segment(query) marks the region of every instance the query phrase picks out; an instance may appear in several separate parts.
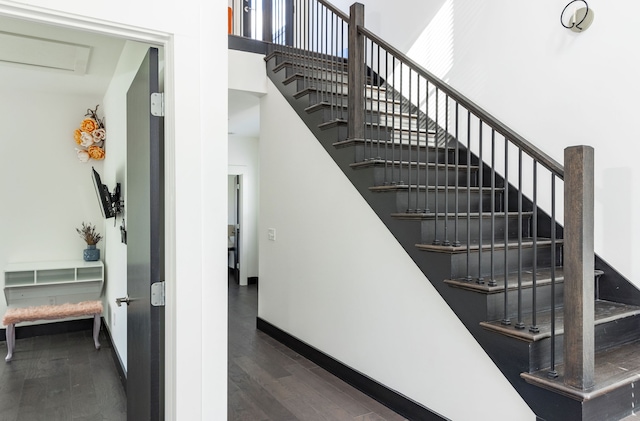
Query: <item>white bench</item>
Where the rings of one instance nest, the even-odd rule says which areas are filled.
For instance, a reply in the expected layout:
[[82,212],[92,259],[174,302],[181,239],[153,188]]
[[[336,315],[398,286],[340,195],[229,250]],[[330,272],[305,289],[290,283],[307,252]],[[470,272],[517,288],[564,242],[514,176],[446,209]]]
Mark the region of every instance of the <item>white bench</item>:
[[69,303],[58,305],[47,305],[31,307],[23,307],[9,308],[6,312],[3,318],[3,324],[7,327],[6,330],[7,355],[5,359],[6,362],[11,361],[15,347],[15,327],[16,323],[31,321],[64,319],[70,317],[77,317],[90,315],[94,315],[93,332],[94,345],[97,350],[101,347],[98,339],[101,323],[100,319],[103,309],[101,301],[85,301],[78,303]]

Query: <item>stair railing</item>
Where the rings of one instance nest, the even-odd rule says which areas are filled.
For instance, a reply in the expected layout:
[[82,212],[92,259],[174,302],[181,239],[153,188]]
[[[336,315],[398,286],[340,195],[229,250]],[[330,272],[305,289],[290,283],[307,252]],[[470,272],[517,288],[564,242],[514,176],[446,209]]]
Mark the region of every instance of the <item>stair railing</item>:
[[[374,96],[380,109],[357,108],[361,115],[350,131],[354,139],[360,139],[369,150],[364,156],[371,164],[384,167],[385,179],[382,188],[400,190],[406,194],[406,216],[415,215],[432,224],[421,248],[433,252],[451,252],[462,270],[456,274],[462,280],[495,289],[503,289],[502,324],[521,330],[528,328],[531,333],[541,334],[537,318],[540,311],[548,311],[551,319],[550,344],[550,376],[555,376],[555,326],[556,314],[555,291],[562,259],[562,230],[556,218],[557,183],[563,181],[564,171],[560,164],[466,97],[364,27],[363,23],[357,25],[357,38],[349,45],[362,49],[363,61],[349,62],[349,71],[366,76],[376,75],[359,89],[349,86],[349,104],[363,103],[368,96]],[[548,299],[540,297],[538,280],[543,266],[550,267],[544,279],[550,279]],[[363,22],[364,18],[353,13],[365,13],[360,7],[352,7],[352,21]],[[531,313],[524,314],[525,300],[530,300]],[[531,295],[525,297],[525,285],[529,283]],[[538,188],[545,183],[549,188]]]
[[[532,334],[550,335],[549,377],[556,377],[556,288],[563,275],[563,230],[557,218],[557,197],[564,197],[564,169],[559,163],[463,95],[364,27],[364,5],[357,3],[352,5],[348,16],[324,0],[274,0],[273,10],[279,10],[275,3],[284,2],[294,14],[286,19],[287,27],[278,30],[288,36],[273,40],[271,51],[282,51],[291,73],[286,83],[298,83],[301,90],[315,96],[317,106],[329,108],[325,120],[348,123],[348,140],[362,144],[364,148],[363,164],[383,168],[384,180],[377,188],[403,192],[406,211],[400,217],[422,218],[429,225],[423,231],[422,249],[433,252],[449,252],[460,269],[455,274],[460,280],[503,292],[501,323],[519,330],[528,329]],[[540,332],[538,315],[542,310],[550,315],[550,332]],[[551,290],[539,296],[539,287]],[[531,311],[525,314],[525,299]],[[565,320],[573,316],[565,313]]]

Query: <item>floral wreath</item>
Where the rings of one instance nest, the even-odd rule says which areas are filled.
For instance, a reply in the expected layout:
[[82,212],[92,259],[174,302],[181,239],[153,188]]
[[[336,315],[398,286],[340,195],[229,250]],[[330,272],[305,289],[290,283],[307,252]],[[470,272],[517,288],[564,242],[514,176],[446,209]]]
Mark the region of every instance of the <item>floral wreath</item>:
[[97,113],[98,105],[93,109],[87,109],[86,118],[81,121],[80,128],[74,130],[74,138],[76,143],[80,148],[76,148],[77,157],[82,162],[86,162],[92,159],[97,160],[101,160],[105,158],[104,142],[106,139],[106,132],[104,123],[104,119],[99,119]]

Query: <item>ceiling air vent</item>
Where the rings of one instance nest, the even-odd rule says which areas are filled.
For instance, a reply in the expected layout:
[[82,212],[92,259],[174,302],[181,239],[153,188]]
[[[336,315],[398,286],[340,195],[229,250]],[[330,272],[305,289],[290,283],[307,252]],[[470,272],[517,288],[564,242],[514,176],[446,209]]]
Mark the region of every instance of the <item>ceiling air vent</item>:
[[10,63],[16,65],[35,67],[46,69],[68,72],[79,75],[83,75],[86,73],[91,47],[80,45],[56,41],[0,31],[0,62]]

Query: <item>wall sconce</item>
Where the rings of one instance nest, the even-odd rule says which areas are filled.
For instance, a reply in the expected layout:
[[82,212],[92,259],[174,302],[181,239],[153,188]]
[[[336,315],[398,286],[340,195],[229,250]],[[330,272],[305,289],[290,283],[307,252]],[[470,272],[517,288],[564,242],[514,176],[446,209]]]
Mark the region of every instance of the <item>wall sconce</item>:
[[[573,0],[565,6],[560,16],[561,23],[564,27],[573,31],[574,32],[582,32],[590,27],[594,18],[594,13],[592,9],[590,9],[586,1],[582,0]],[[584,7],[580,7],[580,5],[576,5],[576,7],[573,11],[568,20],[567,19],[568,24],[565,24],[565,16],[567,13],[567,9],[575,2],[584,3]]]

